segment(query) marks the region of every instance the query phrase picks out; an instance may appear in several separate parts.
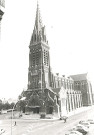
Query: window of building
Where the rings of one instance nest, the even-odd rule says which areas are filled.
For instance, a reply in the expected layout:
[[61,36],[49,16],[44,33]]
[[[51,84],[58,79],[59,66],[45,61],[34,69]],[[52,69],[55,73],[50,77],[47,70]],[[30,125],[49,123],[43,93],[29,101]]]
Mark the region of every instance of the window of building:
[[44,63],[46,66],[46,53],[44,49]]
[[36,40],[36,33],[35,36],[34,35],[35,38],[35,42]]
[[39,52],[36,52],[36,65],[39,65]]

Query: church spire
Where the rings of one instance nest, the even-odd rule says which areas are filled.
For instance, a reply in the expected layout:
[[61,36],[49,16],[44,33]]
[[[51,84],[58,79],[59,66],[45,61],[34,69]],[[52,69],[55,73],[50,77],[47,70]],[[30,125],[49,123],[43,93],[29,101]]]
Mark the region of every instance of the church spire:
[[33,32],[30,44],[30,47],[33,43],[33,45],[38,42],[42,41],[46,43],[48,46],[48,42],[46,37],[45,26],[43,26],[41,17],[39,7],[38,0],[37,2],[37,8],[36,12],[35,23]]
[[41,30],[43,26],[42,27],[42,22],[40,13],[38,1],[37,2],[37,8],[36,12],[35,25],[36,29],[38,33],[38,35]]

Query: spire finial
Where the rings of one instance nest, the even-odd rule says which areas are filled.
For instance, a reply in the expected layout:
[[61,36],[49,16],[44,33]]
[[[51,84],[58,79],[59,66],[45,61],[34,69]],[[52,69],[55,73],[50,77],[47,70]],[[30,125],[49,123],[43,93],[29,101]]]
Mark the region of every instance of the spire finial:
[[36,15],[35,22],[35,26],[39,34],[40,29],[41,31],[42,25],[42,20],[41,19],[39,7],[38,0],[37,1],[37,6]]
[[38,0],[37,1],[37,6],[38,8],[39,4]]

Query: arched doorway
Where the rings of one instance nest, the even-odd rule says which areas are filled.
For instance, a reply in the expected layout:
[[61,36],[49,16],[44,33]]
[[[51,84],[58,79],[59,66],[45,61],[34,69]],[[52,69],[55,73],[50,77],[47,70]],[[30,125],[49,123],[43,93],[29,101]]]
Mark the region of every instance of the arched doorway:
[[29,111],[35,114],[38,114],[40,111],[41,103],[38,96],[36,95],[32,95],[34,96],[31,96],[28,103]]
[[51,101],[46,101],[46,113],[49,114],[53,114],[53,110],[54,106],[53,101],[49,100]]

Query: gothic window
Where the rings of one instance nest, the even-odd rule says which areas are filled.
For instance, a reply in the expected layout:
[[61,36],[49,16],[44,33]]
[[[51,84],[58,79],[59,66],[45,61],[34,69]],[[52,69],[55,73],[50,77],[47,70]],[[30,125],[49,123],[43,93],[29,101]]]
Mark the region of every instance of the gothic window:
[[49,54],[48,52],[47,59],[47,67],[48,65],[49,58]]
[[44,48],[43,56],[44,60],[44,64],[48,66],[48,50],[47,52]]
[[34,79],[32,79],[32,88],[34,88]]
[[39,63],[39,52],[36,52],[36,65],[40,64]]
[[46,50],[46,64],[48,67],[48,52]]
[[33,65],[34,67],[35,65],[35,52],[33,51],[32,59]]
[[30,80],[28,83],[29,87],[31,83],[30,84]]
[[36,83],[35,85],[36,79],[34,77],[33,88],[37,87],[36,86]]
[[35,42],[36,40],[36,33],[35,35]]
[[38,85],[38,79],[36,77],[36,89]]
[[47,63],[47,50],[46,52],[46,65]]
[[44,50],[44,64],[48,66],[48,52]]
[[36,78],[34,78],[34,88],[36,88]]
[[44,63],[46,66],[46,54],[44,49]]

